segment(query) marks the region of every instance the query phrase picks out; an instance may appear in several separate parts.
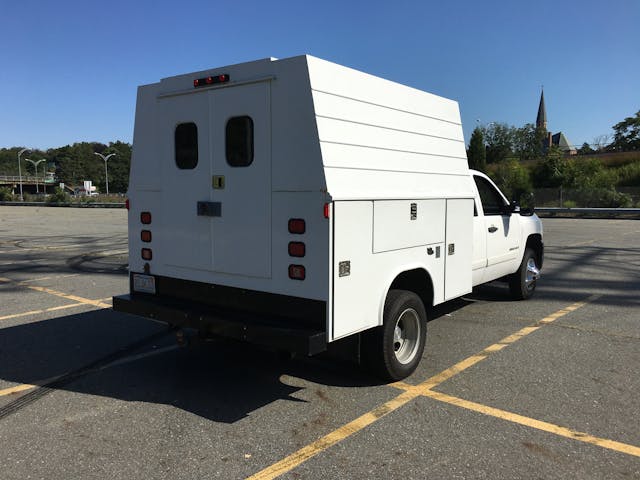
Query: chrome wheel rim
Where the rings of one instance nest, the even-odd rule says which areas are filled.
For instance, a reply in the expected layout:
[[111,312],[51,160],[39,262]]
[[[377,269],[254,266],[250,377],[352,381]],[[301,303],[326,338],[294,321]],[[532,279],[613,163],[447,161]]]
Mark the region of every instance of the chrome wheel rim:
[[421,328],[420,317],[414,309],[410,308],[405,310],[398,316],[394,330],[394,338],[393,347],[395,356],[399,363],[404,364],[410,363],[415,357],[418,350]]
[[532,290],[535,286],[535,281],[539,278],[540,274],[539,270],[536,265],[534,258],[528,258],[525,279],[525,283],[527,290]]

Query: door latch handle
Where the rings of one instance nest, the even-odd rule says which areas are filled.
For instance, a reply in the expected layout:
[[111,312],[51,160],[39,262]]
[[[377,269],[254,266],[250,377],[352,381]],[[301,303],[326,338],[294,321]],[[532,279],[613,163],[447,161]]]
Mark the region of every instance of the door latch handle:
[[492,226],[488,228],[488,231],[491,233],[493,233],[497,231],[498,229],[497,227],[493,226]]

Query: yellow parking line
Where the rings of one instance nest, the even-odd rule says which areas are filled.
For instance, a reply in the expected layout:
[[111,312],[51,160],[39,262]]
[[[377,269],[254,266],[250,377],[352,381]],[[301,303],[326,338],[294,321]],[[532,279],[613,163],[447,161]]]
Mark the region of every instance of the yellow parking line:
[[0,390],[0,397],[9,395],[32,389],[48,384],[62,377],[64,375],[58,375],[47,379],[41,380],[36,381],[31,384],[22,384],[12,387]]
[[[14,314],[3,316],[0,317],[0,321],[5,320],[27,316],[35,315],[45,313],[83,306],[87,306],[87,304],[83,302],[84,303],[75,303],[53,307]],[[110,301],[112,297],[109,297],[101,299],[95,301],[101,303]]]
[[635,446],[611,440],[597,437],[556,425],[495,408],[469,401],[442,393],[431,390],[427,390],[422,393],[427,397],[446,403],[483,414],[554,434],[574,440],[598,446],[619,452],[635,456],[640,457],[640,447]]
[[0,277],[0,282],[9,283],[14,283],[29,289],[49,294],[77,302],[102,308],[110,308],[111,305],[98,300],[94,301],[83,297],[67,294],[45,287],[30,285],[26,282],[20,281],[15,281],[4,277]]
[[24,280],[20,282],[22,283],[27,283],[43,281],[48,280],[55,280],[74,277],[81,275],[79,274],[67,274],[65,275],[57,275],[41,277],[37,277],[29,280]]
[[20,313],[3,316],[0,317],[0,321],[5,320],[26,316],[35,315],[43,313],[65,309],[73,308],[87,305],[83,303],[75,303],[44,309],[36,310]]
[[[399,408],[420,395],[424,395],[436,386],[485,359],[491,354],[537,330],[539,326],[526,327],[478,353],[467,358],[438,374],[415,386],[410,385],[403,382],[396,382],[388,385],[405,390],[400,395],[328,434],[279,461],[252,475],[246,480],[268,480],[276,478],[363,429],[389,413]],[[538,322],[549,323],[597,299],[601,295],[593,295],[585,300],[571,305],[553,314]]]

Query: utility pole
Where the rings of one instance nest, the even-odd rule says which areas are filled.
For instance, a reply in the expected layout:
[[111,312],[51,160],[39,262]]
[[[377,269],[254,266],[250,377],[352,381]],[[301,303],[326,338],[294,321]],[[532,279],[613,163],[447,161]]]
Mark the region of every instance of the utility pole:
[[30,153],[31,149],[25,148],[18,152],[18,156],[19,176],[20,201],[24,201],[22,183],[21,167],[21,163],[20,158],[22,154],[29,151]]
[[109,158],[116,155],[115,153],[112,153],[106,156],[106,157],[100,153],[94,152],[94,154],[100,157],[104,160],[105,166],[105,174],[106,192],[107,196],[109,194],[108,179],[107,160],[108,162]]
[[42,159],[37,161],[35,161],[28,159],[25,158],[25,161],[27,161],[33,164],[35,168],[36,186],[36,193],[39,193],[38,185],[38,181],[37,168],[40,163],[46,161],[46,159]]

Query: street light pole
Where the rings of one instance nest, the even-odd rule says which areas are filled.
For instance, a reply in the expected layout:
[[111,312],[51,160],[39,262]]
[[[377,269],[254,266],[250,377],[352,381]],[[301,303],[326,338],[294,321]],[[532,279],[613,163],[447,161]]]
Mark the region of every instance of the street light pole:
[[21,167],[21,163],[20,158],[22,154],[30,150],[31,149],[25,148],[18,152],[18,157],[19,175],[19,179],[20,197],[20,201],[24,201],[22,184]]
[[108,183],[108,177],[107,162],[109,158],[116,155],[115,153],[108,154],[105,158],[105,156],[97,152],[94,152],[94,154],[100,157],[104,160],[105,166],[105,174],[106,188],[106,192],[107,196],[109,194]]
[[27,161],[33,164],[35,168],[36,188],[36,193],[39,193],[38,185],[38,181],[37,168],[40,163],[46,161],[45,159],[40,159],[42,160],[35,161],[28,159],[25,158],[25,161]]

